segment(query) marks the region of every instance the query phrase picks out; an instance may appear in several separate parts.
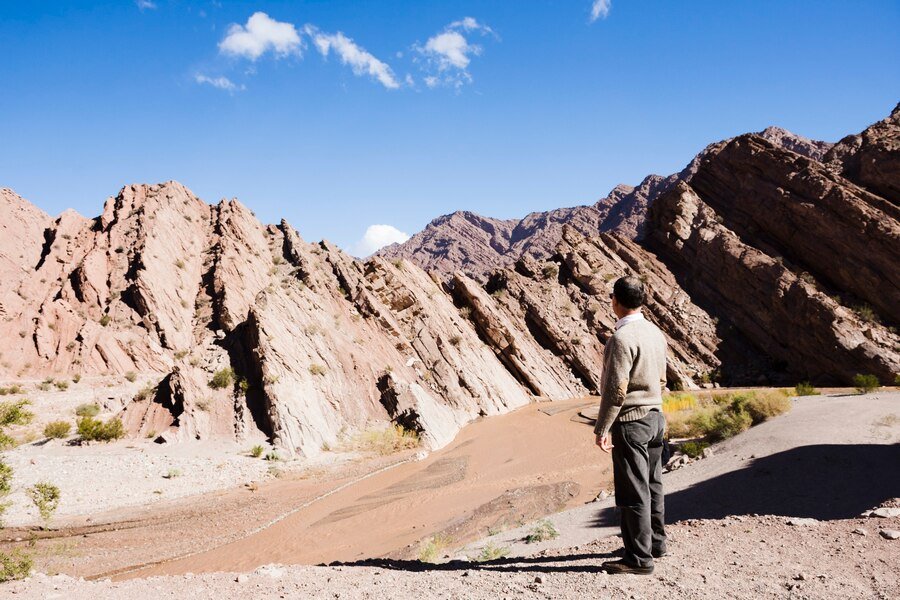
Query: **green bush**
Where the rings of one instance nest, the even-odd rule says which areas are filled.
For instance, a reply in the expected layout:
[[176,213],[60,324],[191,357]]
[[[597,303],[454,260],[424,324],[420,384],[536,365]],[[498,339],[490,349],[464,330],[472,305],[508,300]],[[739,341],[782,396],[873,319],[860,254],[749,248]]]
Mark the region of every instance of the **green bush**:
[[0,396],[21,394],[24,391],[22,387],[16,384],[9,387],[0,387]]
[[264,447],[261,445],[256,445],[251,448],[250,452],[250,456],[254,458],[258,458],[262,456],[264,452]]
[[13,549],[10,553],[0,552],[0,583],[14,580],[23,579],[29,576],[33,563],[32,557],[18,549]]
[[742,406],[735,404],[716,413],[713,417],[712,422],[712,426],[708,433],[708,437],[713,441],[720,441],[738,434],[750,428],[753,423],[751,415]]
[[11,425],[24,425],[30,423],[35,415],[25,408],[31,403],[28,399],[23,399],[16,401],[12,401],[0,402],[0,449],[11,447],[16,444],[12,437],[5,433],[5,428]]
[[86,403],[80,405],[76,407],[75,412],[76,416],[83,417],[95,417],[101,412],[101,408],[98,404],[94,403]]
[[79,418],[77,425],[77,432],[82,439],[86,441],[103,441],[107,442],[124,437],[125,433],[121,419],[114,418],[104,422],[89,416]]
[[786,412],[790,409],[791,403],[790,399],[783,393],[779,391],[765,391],[752,393],[740,398],[739,403],[740,410],[744,410],[750,415],[753,425],[758,424],[772,417]]
[[26,491],[29,497],[38,509],[43,520],[48,522],[59,505],[61,494],[58,487],[48,482],[40,482],[26,489]]
[[818,395],[818,391],[809,381],[798,383],[795,387],[795,391],[797,396],[807,396]]
[[420,562],[434,563],[438,560],[443,552],[453,541],[444,535],[438,534],[424,543],[420,549],[419,558]]
[[209,383],[209,386],[214,389],[224,389],[232,386],[235,380],[235,374],[233,368],[227,367],[215,372]]
[[853,383],[857,391],[861,394],[869,393],[881,387],[879,380],[875,375],[867,374],[856,374],[853,379]]
[[43,431],[44,437],[52,439],[62,439],[67,437],[71,430],[71,423],[64,421],[52,421],[54,422],[47,423]]
[[313,363],[308,368],[309,372],[313,375],[322,376],[326,374],[327,370],[325,366],[319,364]]
[[544,519],[537,523],[531,531],[525,538],[525,542],[530,544],[554,539],[558,537],[559,533],[551,521]]
[[69,385],[70,384],[66,381],[60,380],[54,382],[54,384],[57,388],[57,389],[61,391],[65,391],[68,389]]
[[478,562],[486,562],[496,560],[508,556],[509,552],[509,547],[499,547],[490,542],[489,544],[483,547],[477,558],[475,560]]
[[687,441],[679,446],[679,450],[691,458],[696,458],[701,455],[703,451],[710,445],[706,442],[700,441]]
[[103,314],[99,320],[99,324],[104,327],[107,327],[111,321],[111,317],[107,314]]

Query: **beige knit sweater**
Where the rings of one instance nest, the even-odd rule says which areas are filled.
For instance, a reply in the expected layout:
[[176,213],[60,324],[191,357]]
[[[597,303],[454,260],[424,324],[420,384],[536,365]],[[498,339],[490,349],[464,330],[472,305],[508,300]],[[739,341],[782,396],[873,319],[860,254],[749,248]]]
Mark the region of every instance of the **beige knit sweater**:
[[658,328],[645,319],[638,319],[625,324],[616,331],[605,346],[603,370],[601,378],[601,403],[595,430],[595,434],[607,434],[615,421],[627,422],[642,419],[653,408],[662,409],[662,391],[665,387],[666,375],[666,340]]

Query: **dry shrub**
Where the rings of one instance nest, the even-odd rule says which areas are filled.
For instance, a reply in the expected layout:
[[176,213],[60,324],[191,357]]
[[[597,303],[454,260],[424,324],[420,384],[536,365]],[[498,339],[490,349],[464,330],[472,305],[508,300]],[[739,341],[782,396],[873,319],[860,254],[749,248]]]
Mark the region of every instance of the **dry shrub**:
[[403,450],[417,447],[420,442],[417,432],[406,429],[399,425],[393,425],[383,429],[374,429],[365,431],[355,436],[352,442],[352,449],[383,455],[389,455]]
[[444,535],[438,534],[425,542],[420,549],[419,558],[420,562],[435,563],[440,558],[444,551],[453,541]]
[[71,428],[71,423],[64,421],[54,421],[46,424],[43,431],[44,437],[52,439],[61,439],[65,438],[70,434]]

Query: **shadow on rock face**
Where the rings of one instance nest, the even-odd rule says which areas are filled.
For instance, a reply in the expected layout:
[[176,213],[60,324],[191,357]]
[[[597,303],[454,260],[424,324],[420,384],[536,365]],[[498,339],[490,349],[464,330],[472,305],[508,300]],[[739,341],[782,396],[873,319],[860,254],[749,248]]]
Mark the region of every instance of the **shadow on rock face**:
[[[900,462],[900,444],[889,445],[813,445],[800,447],[753,460],[744,468],[704,481],[686,489],[666,495],[666,522],[671,523],[688,519],[719,519],[732,515],[756,514],[814,518],[820,520],[850,519],[888,499],[900,496],[900,479],[897,475],[897,466]],[[595,523],[597,527],[618,525],[614,507],[600,512]]]

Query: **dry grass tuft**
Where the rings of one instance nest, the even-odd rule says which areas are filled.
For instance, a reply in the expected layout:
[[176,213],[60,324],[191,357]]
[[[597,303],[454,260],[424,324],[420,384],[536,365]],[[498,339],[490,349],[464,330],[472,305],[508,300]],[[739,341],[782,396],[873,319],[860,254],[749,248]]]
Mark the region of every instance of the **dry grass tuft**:
[[384,456],[408,449],[418,447],[420,443],[418,433],[406,429],[399,425],[393,425],[383,429],[372,429],[361,432],[351,439],[349,445],[346,449],[373,453]]

